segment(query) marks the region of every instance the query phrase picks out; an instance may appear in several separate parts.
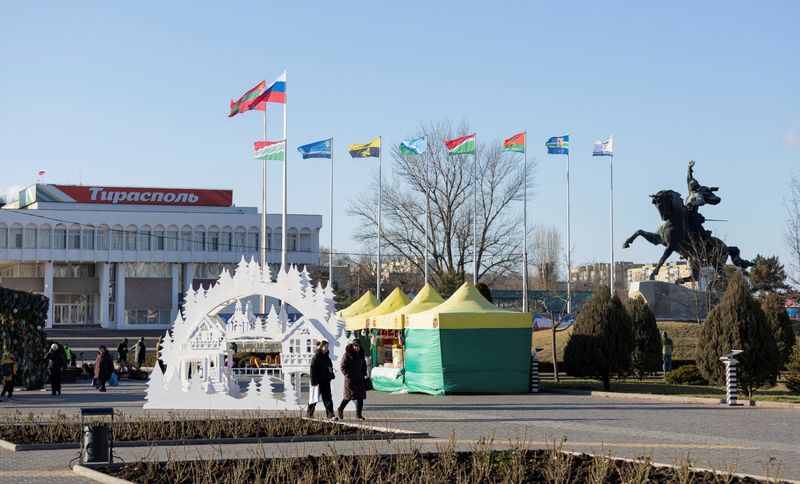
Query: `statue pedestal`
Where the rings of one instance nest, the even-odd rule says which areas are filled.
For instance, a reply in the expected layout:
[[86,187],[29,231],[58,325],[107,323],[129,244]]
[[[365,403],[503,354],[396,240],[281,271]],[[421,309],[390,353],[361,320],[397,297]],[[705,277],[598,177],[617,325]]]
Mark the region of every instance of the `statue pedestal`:
[[629,297],[642,296],[646,301],[653,312],[657,321],[703,321],[707,315],[709,310],[719,302],[719,294],[713,291],[700,291],[687,288],[678,284],[659,281],[640,281],[631,283],[629,290]]

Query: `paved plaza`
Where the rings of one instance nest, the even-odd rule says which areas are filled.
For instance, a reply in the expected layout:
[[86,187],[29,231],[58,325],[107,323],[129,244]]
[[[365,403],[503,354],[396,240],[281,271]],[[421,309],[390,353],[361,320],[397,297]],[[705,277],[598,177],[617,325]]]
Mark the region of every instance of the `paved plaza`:
[[[688,455],[695,466],[718,469],[736,468],[737,472],[760,475],[774,474],[778,464],[783,464],[783,478],[800,479],[800,449],[796,433],[800,426],[800,409],[748,408],[698,404],[682,404],[545,393],[533,395],[436,397],[416,394],[395,395],[370,392],[364,414],[376,425],[428,432],[432,438],[413,442],[338,442],[334,446],[338,452],[399,452],[413,444],[429,450],[453,440],[460,448],[467,448],[482,437],[494,439],[497,446],[511,445],[521,439],[541,448],[549,441],[566,438],[565,449],[588,452],[605,452],[621,457],[650,456],[656,463],[680,463]],[[51,397],[48,392],[17,392],[14,404],[0,403],[0,411],[48,415],[59,411],[77,414],[79,408],[92,405],[110,406],[129,414],[143,413],[145,384],[124,382],[122,386],[113,388],[105,395],[91,391],[87,384],[65,385],[63,397]],[[67,466],[78,450],[12,452],[0,449],[0,482],[90,482],[74,475]],[[189,459],[214,455],[245,457],[263,452],[267,455],[300,455],[329,451],[328,443],[294,444],[243,445],[146,448],[117,448],[116,455],[128,462],[145,456],[164,457],[168,452]]]

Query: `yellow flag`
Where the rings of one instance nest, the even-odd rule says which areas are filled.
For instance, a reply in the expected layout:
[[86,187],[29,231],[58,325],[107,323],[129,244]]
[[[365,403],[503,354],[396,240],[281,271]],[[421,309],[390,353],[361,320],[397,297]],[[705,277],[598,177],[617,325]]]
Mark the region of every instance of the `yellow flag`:
[[381,138],[379,137],[366,144],[354,144],[349,146],[349,152],[353,158],[380,157],[381,142]]

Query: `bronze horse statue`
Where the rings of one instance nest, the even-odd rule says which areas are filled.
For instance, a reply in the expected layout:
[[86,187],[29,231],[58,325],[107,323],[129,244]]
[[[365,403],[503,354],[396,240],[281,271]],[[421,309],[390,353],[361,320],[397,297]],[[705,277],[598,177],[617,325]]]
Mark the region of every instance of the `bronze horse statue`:
[[[706,220],[697,211],[697,206],[685,205],[679,193],[672,190],[662,190],[650,196],[664,222],[655,233],[637,229],[623,244],[623,248],[628,248],[637,237],[641,236],[654,245],[662,245],[666,247],[658,263],[649,276],[649,280],[654,280],[661,267],[672,253],[676,252],[690,263],[691,276],[677,279],[676,284],[699,280],[700,267],[713,267],[717,274],[722,271],[729,257],[734,265],[741,268],[751,267],[753,263],[740,257],[740,249],[734,246],[728,246],[720,239],[712,236],[710,231],[705,230],[701,224]],[[690,176],[693,163],[690,162]]]

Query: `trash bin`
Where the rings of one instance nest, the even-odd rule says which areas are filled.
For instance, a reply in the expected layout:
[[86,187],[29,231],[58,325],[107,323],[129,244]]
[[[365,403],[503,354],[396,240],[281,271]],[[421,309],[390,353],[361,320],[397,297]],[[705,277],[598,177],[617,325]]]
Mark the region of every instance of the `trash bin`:
[[102,424],[84,427],[83,458],[83,462],[90,463],[109,462],[109,429],[107,425]]

